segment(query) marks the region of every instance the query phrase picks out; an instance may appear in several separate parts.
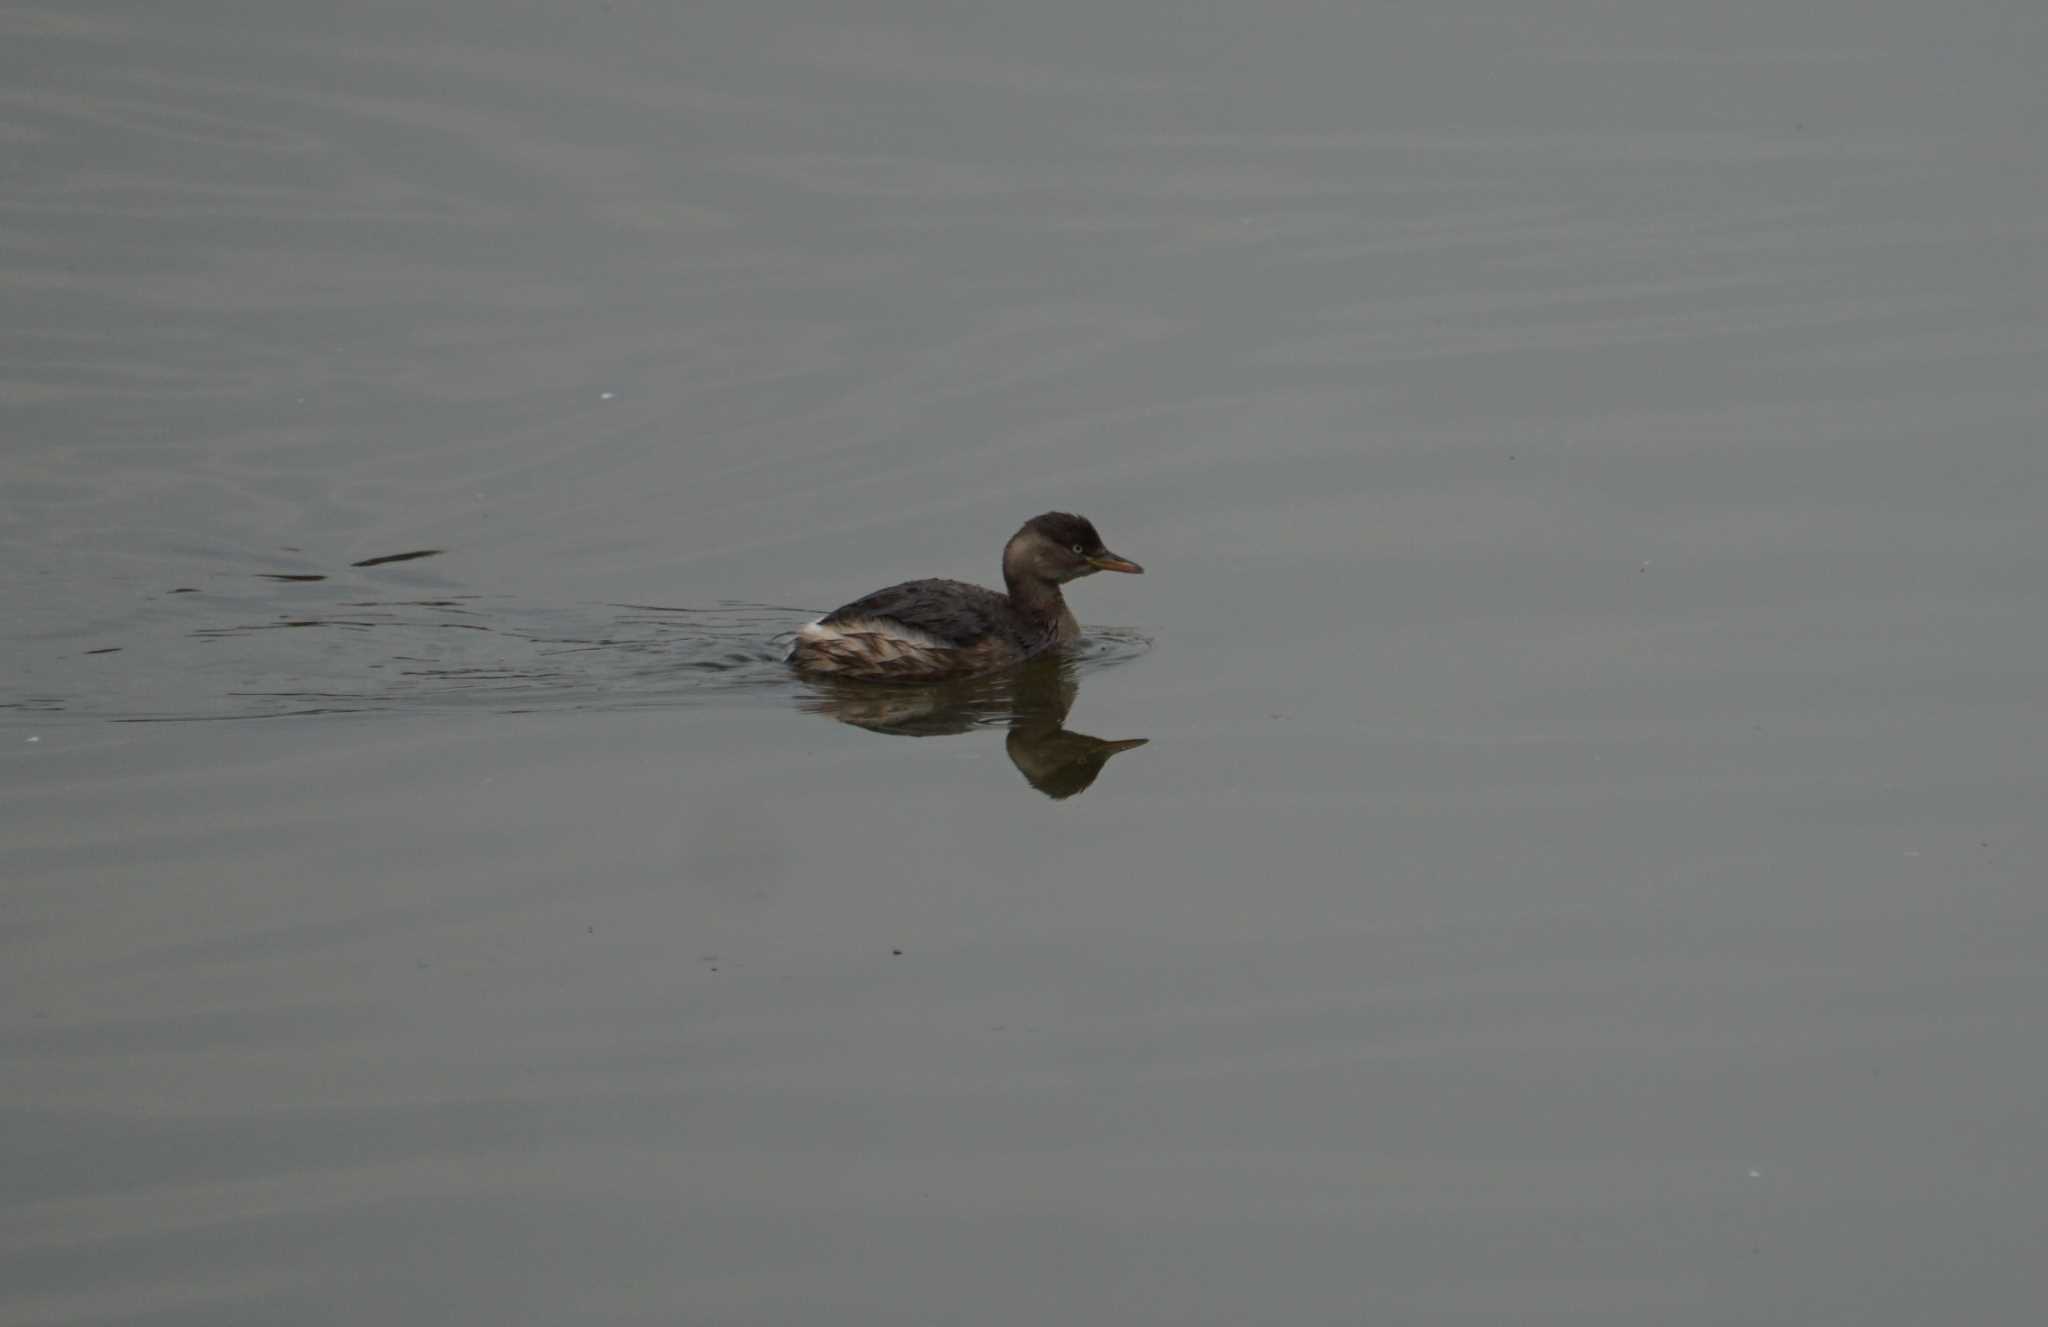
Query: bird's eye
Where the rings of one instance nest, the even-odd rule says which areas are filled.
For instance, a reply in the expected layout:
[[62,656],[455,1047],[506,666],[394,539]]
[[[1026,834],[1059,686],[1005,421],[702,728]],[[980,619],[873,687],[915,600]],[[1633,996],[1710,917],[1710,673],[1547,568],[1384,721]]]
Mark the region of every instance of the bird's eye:
[[1076,544],[1072,545],[1072,552],[1078,556],[1085,556],[1085,547],[1081,544]]

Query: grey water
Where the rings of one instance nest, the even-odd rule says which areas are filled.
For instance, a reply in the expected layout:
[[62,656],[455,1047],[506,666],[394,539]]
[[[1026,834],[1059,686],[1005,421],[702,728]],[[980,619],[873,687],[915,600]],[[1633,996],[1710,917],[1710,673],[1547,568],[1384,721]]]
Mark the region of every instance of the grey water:
[[[2048,447],[2048,16],[2023,3],[1267,5],[305,5],[107,3],[0,6],[0,1323],[2015,1323],[2039,1316],[2047,1211]],[[992,582],[1007,533],[1045,509],[1080,510],[1147,572],[1072,587],[1089,638],[1070,657],[950,688],[823,687],[789,676],[780,653],[806,616],[914,575]]]

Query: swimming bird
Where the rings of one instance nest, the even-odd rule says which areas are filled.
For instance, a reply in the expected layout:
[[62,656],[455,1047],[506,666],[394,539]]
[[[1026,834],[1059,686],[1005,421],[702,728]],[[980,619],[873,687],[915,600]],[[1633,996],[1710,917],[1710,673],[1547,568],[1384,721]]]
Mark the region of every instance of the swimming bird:
[[1102,570],[1139,575],[1144,568],[1107,550],[1091,521],[1072,513],[1049,512],[1028,520],[1004,545],[1002,564],[1006,593],[951,579],[923,579],[890,586],[849,603],[800,629],[787,660],[798,671],[813,675],[880,681],[933,681],[1006,667],[1077,639],[1080,629],[1061,592],[1061,585]]

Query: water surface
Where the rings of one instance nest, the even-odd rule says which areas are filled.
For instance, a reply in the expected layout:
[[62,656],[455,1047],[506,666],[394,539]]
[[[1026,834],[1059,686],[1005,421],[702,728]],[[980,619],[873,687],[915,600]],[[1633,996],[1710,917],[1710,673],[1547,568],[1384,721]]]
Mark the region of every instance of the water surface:
[[[0,904],[0,1323],[548,1322],[2016,1322],[2042,1302],[2044,907],[2044,203],[2043,21],[2026,5],[1464,5],[1452,9],[619,5],[554,13],[451,4],[18,6],[0,15],[0,559]],[[790,678],[779,645],[807,615],[912,575],[991,581],[1008,531],[1048,508],[1081,510],[1149,573],[1073,587],[1090,640],[1074,659],[960,688],[845,691]]]

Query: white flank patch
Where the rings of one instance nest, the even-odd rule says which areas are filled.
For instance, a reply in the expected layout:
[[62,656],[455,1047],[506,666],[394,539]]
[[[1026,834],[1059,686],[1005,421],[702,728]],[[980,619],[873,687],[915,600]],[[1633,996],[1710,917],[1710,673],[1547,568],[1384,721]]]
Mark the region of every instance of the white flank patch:
[[827,626],[822,620],[805,625],[797,632],[798,642],[824,643],[847,640],[856,636],[879,636],[906,646],[922,649],[946,649],[945,643],[926,633],[887,619],[856,619]]

